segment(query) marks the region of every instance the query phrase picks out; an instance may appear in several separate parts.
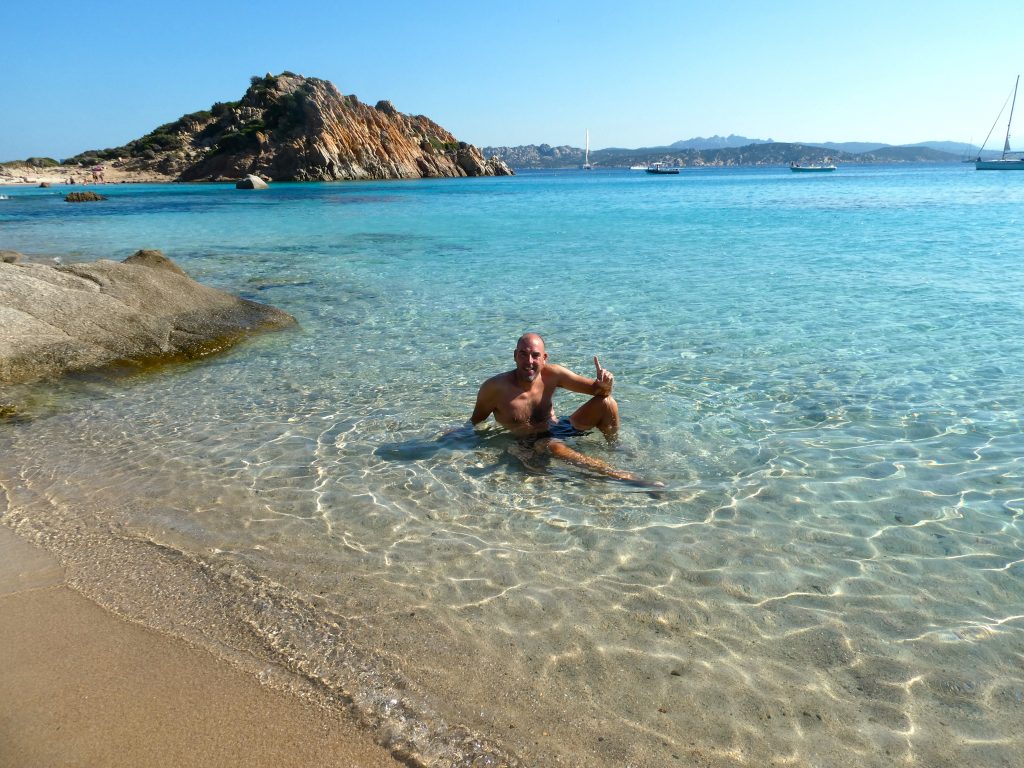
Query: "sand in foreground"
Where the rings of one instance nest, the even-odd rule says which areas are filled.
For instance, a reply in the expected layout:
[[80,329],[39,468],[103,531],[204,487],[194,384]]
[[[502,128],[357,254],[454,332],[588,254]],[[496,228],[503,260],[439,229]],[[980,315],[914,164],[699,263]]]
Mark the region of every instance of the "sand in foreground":
[[228,766],[265,767],[347,766],[362,768],[394,768],[399,764],[354,723],[291,695],[265,687],[253,678],[180,641],[121,620],[67,587],[59,564],[45,552],[29,544],[0,524],[0,766],[89,766],[145,768],[151,766]]

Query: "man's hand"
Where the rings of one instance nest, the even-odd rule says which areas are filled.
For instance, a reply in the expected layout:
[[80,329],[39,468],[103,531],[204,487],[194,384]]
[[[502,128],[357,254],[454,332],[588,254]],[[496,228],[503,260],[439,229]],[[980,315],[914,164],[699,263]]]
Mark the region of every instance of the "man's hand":
[[439,437],[440,440],[468,437],[475,434],[475,426],[472,421],[468,421],[462,425],[444,429]]
[[597,355],[593,358],[596,370],[596,376],[594,384],[595,395],[600,396],[608,396],[611,394],[613,385],[613,376],[611,372],[601,367]]

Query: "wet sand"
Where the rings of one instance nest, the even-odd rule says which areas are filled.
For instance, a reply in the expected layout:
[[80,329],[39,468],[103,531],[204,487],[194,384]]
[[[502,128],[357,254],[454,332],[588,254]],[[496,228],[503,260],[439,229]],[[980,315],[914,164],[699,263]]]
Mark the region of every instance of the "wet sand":
[[97,766],[114,767],[179,766],[349,766],[361,768],[393,768],[400,765],[344,712],[326,710],[294,695],[264,686],[251,676],[183,642],[119,619],[67,586],[62,568],[53,557],[0,526],[0,766]]

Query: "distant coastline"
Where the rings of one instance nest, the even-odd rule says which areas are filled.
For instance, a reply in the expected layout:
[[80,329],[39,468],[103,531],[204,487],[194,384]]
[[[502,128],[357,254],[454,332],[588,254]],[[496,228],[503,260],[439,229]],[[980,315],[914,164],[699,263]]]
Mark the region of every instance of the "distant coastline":
[[[726,138],[694,139],[660,147],[590,149],[589,160],[594,167],[620,168],[657,163],[681,167],[788,166],[793,163],[806,164],[829,162],[843,165],[909,163],[957,163],[970,153],[977,154],[977,148],[950,142],[930,142],[908,146],[894,146],[850,143],[829,145],[767,141],[731,136]],[[576,168],[583,162],[584,150],[576,147],[541,144],[510,147],[482,147],[483,155],[497,157],[513,168],[528,169]],[[959,154],[936,147],[953,148],[963,146]],[[860,151],[843,150],[843,145],[858,150],[862,147],[870,147]],[[749,142],[737,146],[740,141]]]

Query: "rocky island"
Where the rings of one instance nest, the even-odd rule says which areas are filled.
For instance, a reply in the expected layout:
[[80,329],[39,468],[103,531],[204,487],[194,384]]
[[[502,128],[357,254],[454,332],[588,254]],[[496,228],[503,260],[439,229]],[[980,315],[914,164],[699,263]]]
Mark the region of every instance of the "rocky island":
[[215,103],[210,109],[188,114],[120,147],[84,152],[60,163],[43,157],[0,166],[0,176],[17,177],[25,182],[59,180],[86,171],[106,174],[106,180],[235,181],[250,175],[273,181],[324,181],[513,175],[511,168],[496,158],[486,159],[477,147],[460,140],[426,116],[401,114],[389,101],[379,101],[374,107],[361,103],[355,95],[342,95],[331,82],[287,72],[254,78],[240,101]]

